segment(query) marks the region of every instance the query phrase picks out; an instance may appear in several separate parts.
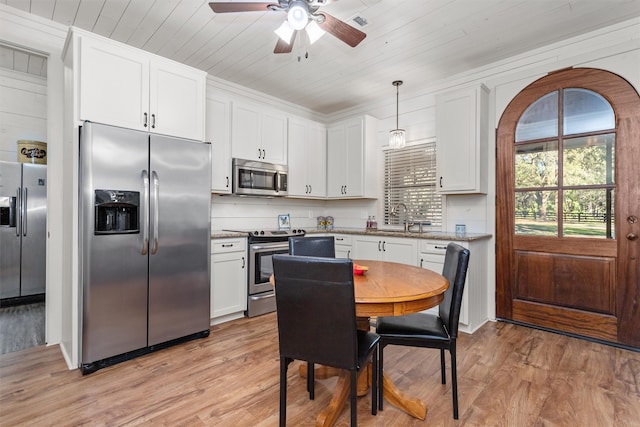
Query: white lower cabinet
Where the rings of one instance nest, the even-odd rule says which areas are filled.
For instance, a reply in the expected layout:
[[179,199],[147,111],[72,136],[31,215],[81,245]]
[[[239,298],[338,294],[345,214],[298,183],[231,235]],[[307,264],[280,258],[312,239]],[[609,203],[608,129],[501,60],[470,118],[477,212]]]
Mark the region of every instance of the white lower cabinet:
[[358,235],[353,237],[353,258],[360,260],[378,260],[394,262],[417,266],[417,240],[409,238],[397,238],[381,236],[362,236]]
[[335,243],[335,252],[336,258],[345,258],[352,259],[352,235],[334,235]]
[[227,239],[216,239],[211,242],[211,324],[216,324],[242,317],[247,307],[247,251],[246,238],[231,238]]
[[[484,247],[486,240],[476,242],[456,241],[456,243],[470,250],[470,261],[467,273],[461,308],[459,323],[459,329],[464,332],[472,333],[488,320],[487,309],[487,295],[485,279],[486,275],[486,251]],[[419,253],[419,266],[442,274],[447,246],[450,242],[441,240],[420,240]],[[437,306],[424,311],[438,315],[438,307]]]

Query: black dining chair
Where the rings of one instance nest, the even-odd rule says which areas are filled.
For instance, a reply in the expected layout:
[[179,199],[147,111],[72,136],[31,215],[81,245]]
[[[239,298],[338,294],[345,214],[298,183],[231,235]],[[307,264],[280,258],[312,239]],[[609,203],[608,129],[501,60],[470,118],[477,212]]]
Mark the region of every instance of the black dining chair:
[[[309,256],[335,258],[335,240],[333,236],[316,236],[306,237],[303,236],[299,237],[289,237],[289,254],[297,256]],[[313,400],[315,396],[314,385],[314,367],[313,363],[307,363],[307,389],[310,395],[310,399]]]
[[[445,293],[443,301],[439,305],[438,314],[418,313],[395,317],[381,317],[377,319],[376,331],[381,337],[379,347],[379,378],[382,383],[382,377],[384,358],[383,354],[385,345],[397,345],[440,349],[441,369],[441,378],[442,384],[446,384],[445,359],[444,351],[448,350],[451,357],[452,394],[453,398],[453,419],[458,419],[457,373],[456,362],[456,341],[462,300],[470,255],[470,251],[455,243],[449,243],[446,250],[445,260],[442,274],[449,280],[450,286]],[[383,405],[383,387],[379,389],[379,410]]]
[[353,268],[352,260],[344,259],[281,255],[273,255],[280,359],[280,426],[285,427],[286,421],[287,367],[294,360],[300,360],[348,370],[350,375],[351,426],[357,426],[357,374],[367,367],[368,361],[373,360],[371,414],[377,414],[378,379],[377,356],[379,336],[372,332],[358,330],[356,325]]
[[313,236],[309,237],[289,237],[289,254],[299,256],[309,256],[322,257],[335,258],[335,240],[333,236]]

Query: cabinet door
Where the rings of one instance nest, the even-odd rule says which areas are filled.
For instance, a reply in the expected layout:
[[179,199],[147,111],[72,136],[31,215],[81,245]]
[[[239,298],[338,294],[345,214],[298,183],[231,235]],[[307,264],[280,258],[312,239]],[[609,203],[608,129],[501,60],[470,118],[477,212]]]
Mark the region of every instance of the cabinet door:
[[206,73],[169,61],[153,60],[150,64],[150,124],[152,132],[203,141],[205,128],[204,122]]
[[436,107],[436,119],[437,171],[439,183],[439,191],[444,194],[486,193],[486,173],[483,173],[487,159],[480,156],[486,153],[486,125],[487,103],[486,88],[478,87],[454,92],[438,96]]
[[363,189],[364,156],[363,121],[361,119],[348,123],[345,127],[345,136],[346,138],[345,145],[347,166],[346,164],[346,195],[350,197],[359,196],[363,195],[364,187]]
[[346,177],[347,161],[345,149],[345,131],[344,126],[336,126],[328,129],[327,138],[327,197],[345,197],[344,190],[346,184]]
[[215,318],[221,316],[240,312],[246,310],[247,296],[246,283],[245,252],[231,252],[227,253],[213,254],[211,260],[211,318]]
[[392,239],[386,238],[383,239],[382,252],[382,260],[387,261],[417,266],[417,243],[415,239]]
[[263,160],[275,164],[287,165],[287,116],[275,110],[267,109],[262,112],[260,119],[261,139],[261,144]]
[[260,113],[257,107],[252,105],[240,103],[234,101],[232,109],[232,157],[249,160],[262,160],[262,149],[259,145],[261,140],[260,135]]
[[309,130],[307,125],[301,121],[291,119],[288,126],[289,130],[288,159],[288,192],[289,196],[307,197],[309,193],[307,149],[309,145],[308,142]]
[[[309,129],[309,136],[307,150],[307,173],[309,188],[309,194],[313,197],[318,197],[322,198],[326,197],[327,192],[326,187],[326,178],[327,174],[326,163],[327,152],[326,147],[326,129],[322,124],[311,123]],[[288,167],[291,168],[291,163]]]
[[93,121],[138,130],[148,130],[147,124],[149,120],[149,60],[133,49],[83,37],[80,41],[80,58],[79,119]]
[[206,140],[212,143],[212,191],[219,193],[231,193],[231,145],[230,134],[231,102],[223,98],[208,98],[206,106]]
[[358,236],[353,238],[353,244],[354,258],[360,260],[382,260],[382,245],[383,239],[375,236],[367,237],[369,236]]

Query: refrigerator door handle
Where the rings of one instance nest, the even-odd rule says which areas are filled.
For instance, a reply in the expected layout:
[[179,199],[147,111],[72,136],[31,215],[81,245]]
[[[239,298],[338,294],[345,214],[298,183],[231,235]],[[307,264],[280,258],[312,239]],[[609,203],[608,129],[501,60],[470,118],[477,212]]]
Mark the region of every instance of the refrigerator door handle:
[[16,226],[16,237],[20,237],[22,225],[22,206],[21,189],[17,187],[16,196],[17,217]]
[[27,196],[28,192],[26,187],[24,188],[23,189],[23,197],[22,201],[23,211],[23,222],[22,226],[23,236],[27,236],[27,211],[28,213],[27,204]]
[[141,255],[146,255],[148,251],[149,239],[149,179],[148,172],[145,170],[142,171],[143,189],[144,189],[143,200],[144,211],[143,216],[143,243],[141,251]]
[[158,250],[158,237],[159,207],[159,181],[158,176],[156,171],[152,171],[153,191],[153,203],[152,207],[153,217],[153,234],[151,254],[156,254]]

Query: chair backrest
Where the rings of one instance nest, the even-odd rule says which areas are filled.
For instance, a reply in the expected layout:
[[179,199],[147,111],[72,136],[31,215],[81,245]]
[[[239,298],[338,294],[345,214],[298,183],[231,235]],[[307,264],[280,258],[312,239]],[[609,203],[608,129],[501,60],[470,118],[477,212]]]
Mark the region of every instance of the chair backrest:
[[449,243],[447,247],[442,275],[449,280],[450,286],[445,293],[444,298],[439,307],[439,315],[447,328],[450,336],[453,338],[457,337],[459,319],[468,266],[469,262],[470,254],[469,250],[455,243]]
[[289,238],[289,254],[297,256],[309,256],[322,257],[335,258],[335,242],[333,236],[314,236],[310,237],[293,237]]
[[273,259],[280,356],[317,363],[344,369],[358,369],[357,344],[357,327],[356,323],[353,272],[352,260],[343,259],[281,255],[273,255]]

